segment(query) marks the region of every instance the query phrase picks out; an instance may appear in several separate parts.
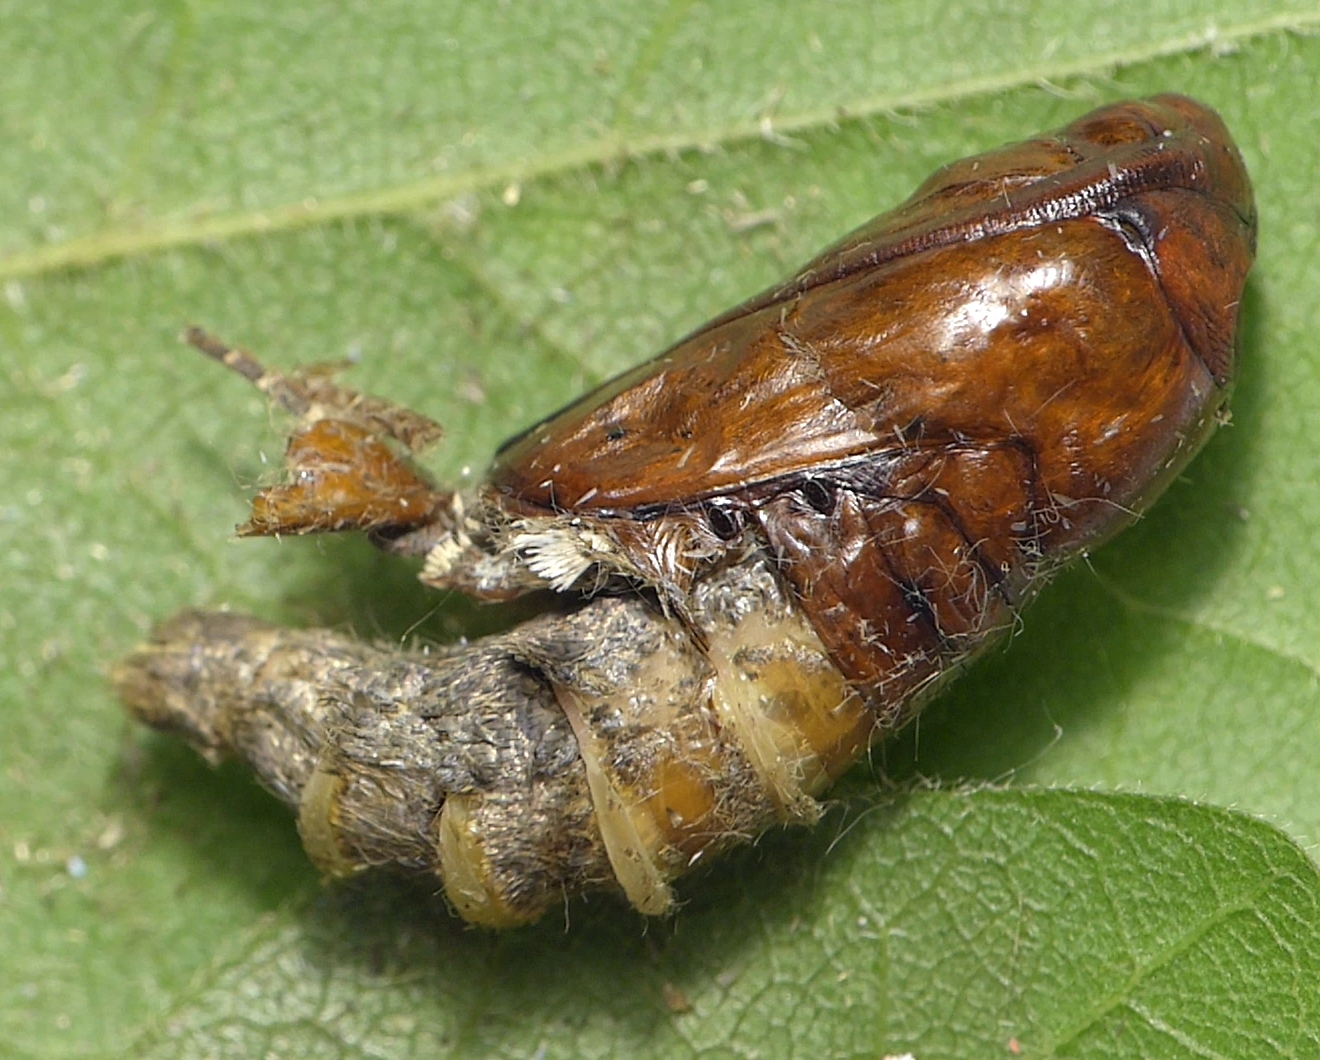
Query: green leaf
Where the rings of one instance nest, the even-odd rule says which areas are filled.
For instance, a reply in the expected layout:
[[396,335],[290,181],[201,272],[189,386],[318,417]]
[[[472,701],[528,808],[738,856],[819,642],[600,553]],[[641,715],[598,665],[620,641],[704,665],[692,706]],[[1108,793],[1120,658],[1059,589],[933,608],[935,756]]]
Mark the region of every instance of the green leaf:
[[[1152,797],[985,791],[997,780],[1178,795],[1263,816],[1303,845],[1320,835],[1320,608],[1315,608],[1320,320],[1320,141],[1310,117],[1320,65],[1320,7],[1293,2],[1162,0],[1007,8],[984,0],[752,4],[159,4],[82,3],[7,8],[0,37],[0,585],[0,1042],[19,1055],[340,1055],[857,1055],[1022,1056],[1316,1056],[1320,1031],[1314,1000],[1318,882],[1287,837],[1247,818]],[[975,790],[915,796],[832,819],[817,838],[784,834],[681,888],[687,904],[673,924],[649,926],[604,899],[560,922],[501,938],[461,930],[426,888],[381,879],[321,892],[287,815],[234,767],[211,772],[182,747],[130,727],[104,684],[104,668],[179,606],[229,604],[290,622],[348,624],[366,635],[401,636],[437,606],[402,565],[351,541],[231,542],[230,530],[282,445],[260,397],[176,343],[180,328],[195,321],[281,365],[360,354],[352,382],[426,410],[449,428],[433,465],[447,479],[479,474],[498,440],[783,274],[823,244],[905,196],[936,164],[1061,124],[1101,101],[1178,90],[1219,107],[1249,161],[1261,210],[1261,255],[1247,294],[1243,362],[1232,422],[1145,520],[1045,594],[1011,647],[976,668],[872,764],[902,785],[920,774]],[[452,602],[425,623],[429,635],[475,634],[496,619]],[[665,1009],[664,983],[688,996],[691,1013]]]
[[[872,807],[871,834],[807,843],[816,861],[781,864],[787,844],[774,841],[763,858],[744,857],[721,873],[739,884],[716,905],[698,898],[676,921],[641,937],[627,919],[594,910],[565,934],[561,923],[494,940],[438,919],[423,890],[343,888],[313,905],[306,925],[263,920],[233,942],[163,1025],[138,1044],[143,1056],[500,1055],[680,1057],[742,1055],[819,1057],[884,1055],[1069,1057],[1310,1055],[1318,1047],[1314,991],[1320,960],[1313,933],[1320,902],[1315,867],[1275,831],[1246,817],[1163,799],[1054,792],[917,795]],[[1231,998],[1231,1005],[1192,1004],[1195,998]]]

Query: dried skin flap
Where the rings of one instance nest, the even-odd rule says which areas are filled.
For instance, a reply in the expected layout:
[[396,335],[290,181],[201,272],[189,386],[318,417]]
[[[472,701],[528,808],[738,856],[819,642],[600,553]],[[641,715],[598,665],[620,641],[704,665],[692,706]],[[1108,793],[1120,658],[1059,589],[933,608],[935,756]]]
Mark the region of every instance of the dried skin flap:
[[1238,303],[1255,248],[1255,212],[1243,163],[1215,113],[1181,96],[1104,107],[1056,133],[944,167],[902,207],[863,226],[794,275],[502,448],[487,484],[471,494],[439,491],[408,463],[407,453],[439,435],[426,417],[336,386],[323,371],[284,376],[198,333],[191,339],[303,420],[289,447],[290,483],[262,492],[245,532],[276,534],[361,528],[387,551],[426,556],[423,581],[496,600],[543,588],[586,595],[577,611],[548,614],[497,638],[425,654],[382,651],[325,631],[285,632],[240,616],[185,614],[118,668],[115,679],[131,711],[145,722],[183,735],[211,759],[239,755],[291,806],[311,857],[335,876],[386,862],[436,870],[461,915],[492,927],[524,923],[586,887],[617,885],[639,911],[656,916],[673,907],[672,881],[699,860],[781,821],[811,823],[820,813],[815,797],[872,743],[902,725],[953,670],[1003,634],[1053,570],[1131,522],[1194,455],[1216,424],[1232,378]]

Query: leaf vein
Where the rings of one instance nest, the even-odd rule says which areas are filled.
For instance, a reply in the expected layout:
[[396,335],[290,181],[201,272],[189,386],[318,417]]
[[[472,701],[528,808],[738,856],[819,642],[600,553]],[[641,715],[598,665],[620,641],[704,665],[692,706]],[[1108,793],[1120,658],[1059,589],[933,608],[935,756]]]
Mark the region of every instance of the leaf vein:
[[[407,214],[430,204],[477,191],[525,183],[567,171],[756,140],[766,136],[760,116],[711,129],[656,133],[633,138],[616,129],[596,139],[527,159],[326,199],[311,199],[255,210],[211,215],[182,213],[139,226],[111,227],[91,235],[17,253],[0,260],[0,281],[70,269],[86,269],[116,259],[219,241],[294,230],[354,217]],[[889,93],[776,118],[775,137],[836,126],[841,115],[856,119],[940,104],[963,98],[1085,76],[1208,47],[1222,48],[1279,32],[1306,32],[1320,27],[1320,12],[1288,12],[1222,29],[1217,26],[1163,39],[1143,48],[1119,49],[1077,60],[974,77],[916,91]]]

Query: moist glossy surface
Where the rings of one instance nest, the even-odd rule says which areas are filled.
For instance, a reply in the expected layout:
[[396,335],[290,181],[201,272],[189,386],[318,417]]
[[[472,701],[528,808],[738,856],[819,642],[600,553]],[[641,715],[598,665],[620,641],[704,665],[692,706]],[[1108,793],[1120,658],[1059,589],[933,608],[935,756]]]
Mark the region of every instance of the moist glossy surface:
[[906,204],[859,229],[785,282],[700,329],[652,362],[626,374],[505,446],[490,477],[499,502],[518,514],[570,513],[610,520],[656,521],[700,511],[721,539],[751,533],[770,550],[847,677],[874,687],[930,677],[971,638],[1003,626],[1043,573],[1130,522],[1200,447],[1232,382],[1238,303],[1255,248],[1255,211],[1241,158],[1215,112],[1183,97],[1166,96],[1099,109],[1055,134],[954,163],[933,175]]

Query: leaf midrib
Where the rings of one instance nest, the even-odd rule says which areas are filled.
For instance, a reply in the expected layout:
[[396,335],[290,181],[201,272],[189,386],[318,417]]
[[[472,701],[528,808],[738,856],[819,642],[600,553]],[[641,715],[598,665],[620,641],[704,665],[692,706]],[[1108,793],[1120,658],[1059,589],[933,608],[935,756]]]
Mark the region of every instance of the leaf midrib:
[[1320,10],[1279,14],[1226,27],[1211,25],[1199,31],[1153,40],[1141,48],[1118,49],[1077,59],[964,79],[908,92],[889,93],[773,119],[767,115],[710,128],[633,136],[623,120],[598,138],[557,151],[540,152],[535,157],[327,199],[307,199],[263,209],[211,215],[182,212],[139,226],[109,226],[94,234],[0,258],[0,282],[61,271],[92,268],[112,260],[219,241],[283,232],[357,217],[405,214],[457,196],[552,177],[566,172],[765,139],[776,142],[785,135],[834,126],[842,119],[856,120],[1030,86],[1083,77],[1206,47],[1221,49],[1279,31],[1301,32],[1320,28]]

